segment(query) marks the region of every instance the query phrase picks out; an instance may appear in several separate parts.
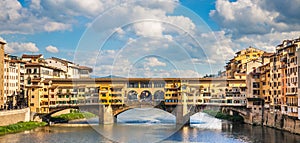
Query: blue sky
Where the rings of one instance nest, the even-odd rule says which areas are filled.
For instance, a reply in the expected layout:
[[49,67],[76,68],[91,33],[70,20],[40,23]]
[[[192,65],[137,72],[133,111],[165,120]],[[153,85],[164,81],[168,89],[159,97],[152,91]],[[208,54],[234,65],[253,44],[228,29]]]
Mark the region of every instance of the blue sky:
[[54,56],[70,60],[94,68],[94,74],[100,76],[112,74],[123,76],[142,77],[195,77],[223,70],[226,61],[233,57],[236,51],[252,46],[270,52],[274,51],[274,47],[283,40],[296,38],[300,37],[300,16],[296,14],[300,12],[300,2],[283,2],[279,0],[218,0],[214,1],[208,0],[169,0],[165,1],[157,0],[142,1],[138,0],[90,0],[86,1],[74,0],[2,0],[0,11],[0,38],[7,41],[6,52],[15,55],[20,55],[24,53],[30,53],[35,54],[40,53],[44,54],[46,58]]

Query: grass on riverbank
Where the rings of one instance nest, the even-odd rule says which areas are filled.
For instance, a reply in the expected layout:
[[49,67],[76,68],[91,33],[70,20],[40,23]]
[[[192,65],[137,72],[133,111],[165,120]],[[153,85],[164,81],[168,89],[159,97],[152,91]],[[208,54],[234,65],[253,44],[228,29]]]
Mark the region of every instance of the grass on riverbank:
[[14,124],[13,124],[6,126],[0,126],[0,135],[2,135],[10,133],[14,133],[23,131],[28,130],[30,130],[38,127],[45,126],[48,124],[44,122],[35,122],[31,121],[29,122],[21,122]]
[[97,116],[93,114],[88,112],[71,112],[73,113],[64,114],[57,116],[53,117],[52,116],[50,120],[53,121],[68,121],[78,119],[85,119],[83,118],[87,119],[92,118]]
[[203,110],[202,112],[206,113],[210,115],[219,119],[230,120],[228,121],[237,122],[242,122],[244,121],[243,117],[239,116],[240,115],[234,116],[230,115],[222,113],[222,112],[214,110]]

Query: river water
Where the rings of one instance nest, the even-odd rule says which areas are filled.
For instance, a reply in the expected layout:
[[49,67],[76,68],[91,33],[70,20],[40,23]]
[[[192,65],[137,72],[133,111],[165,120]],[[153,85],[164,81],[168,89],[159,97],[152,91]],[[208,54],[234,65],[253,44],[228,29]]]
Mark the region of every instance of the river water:
[[[40,143],[55,143],[59,142],[68,143],[85,143],[89,142],[93,143],[106,142],[104,143],[117,142],[127,142],[131,143],[140,142],[144,143],[161,142],[165,143],[182,142],[196,142],[219,143],[295,143],[300,142],[300,136],[292,134],[287,132],[265,127],[253,126],[245,124],[238,124],[220,120],[203,113],[199,113],[191,117],[191,124],[183,127],[179,127],[174,124],[176,118],[172,115],[164,112],[157,111],[156,109],[144,110],[136,109],[138,110],[130,110],[119,115],[117,124],[105,125],[97,125],[97,118],[88,121],[89,125],[84,127],[73,127],[57,126],[43,127],[32,130],[19,133],[0,136],[0,143],[12,142],[13,143],[25,142]],[[87,124],[83,122],[77,122],[76,124]]]

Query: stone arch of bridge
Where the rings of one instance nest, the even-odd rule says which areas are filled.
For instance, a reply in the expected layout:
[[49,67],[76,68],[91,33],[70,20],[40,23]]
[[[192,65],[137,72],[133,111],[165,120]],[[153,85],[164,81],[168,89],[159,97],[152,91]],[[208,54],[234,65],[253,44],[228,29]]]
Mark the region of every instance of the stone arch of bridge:
[[152,101],[152,93],[148,90],[143,90],[139,95],[140,102],[141,101]]
[[164,93],[165,95],[164,91],[160,90],[158,90],[154,92],[154,98],[153,96],[154,101],[163,101],[164,99]]
[[128,90],[127,96],[128,100],[138,100],[138,92],[134,90],[130,90],[129,92]]
[[40,116],[41,117],[43,121],[48,121],[50,119],[51,115],[52,115],[58,112],[69,109],[79,109],[79,107],[77,106],[68,106],[66,107],[57,107],[51,110],[49,113],[45,114],[37,114],[34,116]]

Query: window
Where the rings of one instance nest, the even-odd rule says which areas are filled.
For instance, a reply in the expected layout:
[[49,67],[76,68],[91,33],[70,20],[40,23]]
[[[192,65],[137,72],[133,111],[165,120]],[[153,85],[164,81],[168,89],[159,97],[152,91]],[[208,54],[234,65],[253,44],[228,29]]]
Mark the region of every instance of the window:
[[32,98],[34,98],[34,95],[32,95]]
[[258,82],[253,82],[253,88],[259,88],[260,86]]

